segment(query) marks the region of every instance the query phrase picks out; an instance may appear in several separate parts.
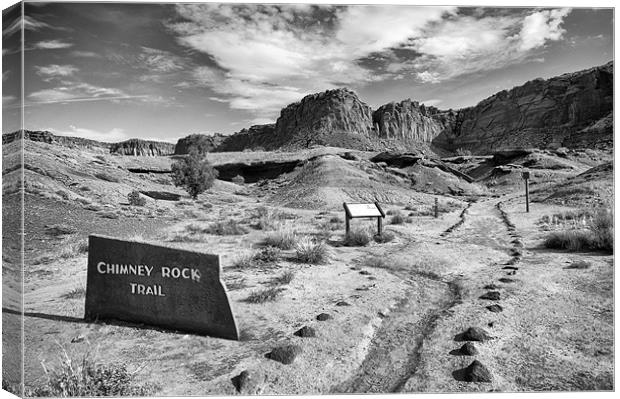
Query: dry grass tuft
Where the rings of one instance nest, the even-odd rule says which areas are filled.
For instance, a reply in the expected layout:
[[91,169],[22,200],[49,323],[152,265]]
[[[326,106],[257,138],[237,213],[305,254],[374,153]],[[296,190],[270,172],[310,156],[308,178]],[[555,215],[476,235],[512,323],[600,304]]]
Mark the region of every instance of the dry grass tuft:
[[269,246],[276,247],[283,250],[288,250],[294,248],[299,238],[296,233],[292,228],[288,227],[282,227],[277,230],[273,232],[268,233],[264,239],[262,244]]
[[295,276],[295,272],[288,270],[290,271],[286,271],[279,276],[273,278],[271,282],[272,285],[286,285],[291,283]]
[[245,302],[257,304],[268,302],[270,301],[274,301],[281,292],[284,291],[284,288],[278,287],[271,287],[269,288],[263,289],[252,293],[244,300]]
[[371,240],[371,235],[367,229],[354,229],[345,235],[343,245],[353,247],[356,246],[366,246]]
[[309,237],[302,237],[295,246],[296,254],[296,260],[303,263],[318,264],[326,263],[329,259],[329,251],[325,243],[321,241],[316,242]]
[[613,238],[614,234],[613,225],[613,211],[605,209],[599,209],[593,216],[586,229],[576,229],[552,232],[547,237],[544,242],[545,248],[562,249],[573,251],[600,250],[607,252],[613,253]]
[[86,287],[82,286],[78,287],[77,287],[66,293],[62,296],[65,299],[77,299],[84,298],[86,294]]
[[373,238],[375,242],[380,243],[386,243],[394,240],[395,236],[392,232],[388,231],[383,231],[381,235],[375,235]]

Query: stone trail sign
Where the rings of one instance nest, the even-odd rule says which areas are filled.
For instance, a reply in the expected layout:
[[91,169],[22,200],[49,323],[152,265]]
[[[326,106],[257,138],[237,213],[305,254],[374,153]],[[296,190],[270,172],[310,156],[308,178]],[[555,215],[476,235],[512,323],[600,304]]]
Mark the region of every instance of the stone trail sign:
[[225,288],[220,278],[220,267],[219,256],[99,236],[91,234],[89,241],[87,284],[85,315],[85,319],[115,319],[237,340],[239,335],[236,323]]

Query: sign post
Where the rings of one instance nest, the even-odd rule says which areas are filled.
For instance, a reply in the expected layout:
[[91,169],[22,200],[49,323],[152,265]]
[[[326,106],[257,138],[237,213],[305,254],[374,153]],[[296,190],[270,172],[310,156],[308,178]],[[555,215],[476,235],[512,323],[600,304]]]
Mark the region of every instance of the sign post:
[[347,235],[350,231],[350,219],[357,218],[377,218],[377,223],[378,235],[382,235],[383,223],[383,219],[386,215],[379,204],[377,202],[373,203],[342,203],[345,211],[345,225]]
[[529,183],[530,173],[529,171],[525,171],[523,172],[522,173],[522,178],[524,179],[525,185],[526,209],[526,212],[530,213],[529,212]]
[[220,278],[220,263],[219,256],[137,242],[127,241],[95,235],[90,235],[89,242],[85,320],[113,319],[136,323],[142,323],[172,329],[237,340],[239,335],[236,323],[224,285]]

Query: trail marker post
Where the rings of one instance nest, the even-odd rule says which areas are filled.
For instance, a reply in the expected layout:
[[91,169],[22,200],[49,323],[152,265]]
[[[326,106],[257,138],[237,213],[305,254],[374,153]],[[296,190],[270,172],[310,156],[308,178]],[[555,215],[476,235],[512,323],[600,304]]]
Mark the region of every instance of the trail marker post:
[[435,198],[434,203],[434,217],[437,218],[438,218],[439,214],[438,203],[438,198]]
[[383,221],[386,215],[379,204],[377,202],[373,203],[364,203],[360,204],[346,203],[342,203],[345,211],[345,222],[346,234],[350,233],[350,219],[357,218],[377,218],[377,223],[378,235],[382,235]]
[[529,212],[529,183],[530,173],[529,171],[525,171],[523,172],[522,173],[522,178],[524,179],[525,185],[525,189],[526,207],[526,212],[530,213]]

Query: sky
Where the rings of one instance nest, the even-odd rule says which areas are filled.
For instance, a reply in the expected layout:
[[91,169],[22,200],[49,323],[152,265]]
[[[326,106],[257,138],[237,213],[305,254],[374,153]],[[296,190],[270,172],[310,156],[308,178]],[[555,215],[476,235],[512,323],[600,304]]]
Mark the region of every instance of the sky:
[[[613,9],[584,8],[514,8],[390,5],[303,5],[137,3],[55,3],[26,3],[24,18],[24,128],[111,142],[135,137],[173,142],[191,133],[229,134],[256,124],[275,123],[281,109],[309,94],[341,87],[349,88],[374,109],[385,103],[409,98],[444,110],[472,106],[494,93],[517,86],[536,78],[546,78],[603,64],[613,59]],[[20,26],[9,12],[3,12],[3,133],[19,128],[20,92],[19,88]]]

